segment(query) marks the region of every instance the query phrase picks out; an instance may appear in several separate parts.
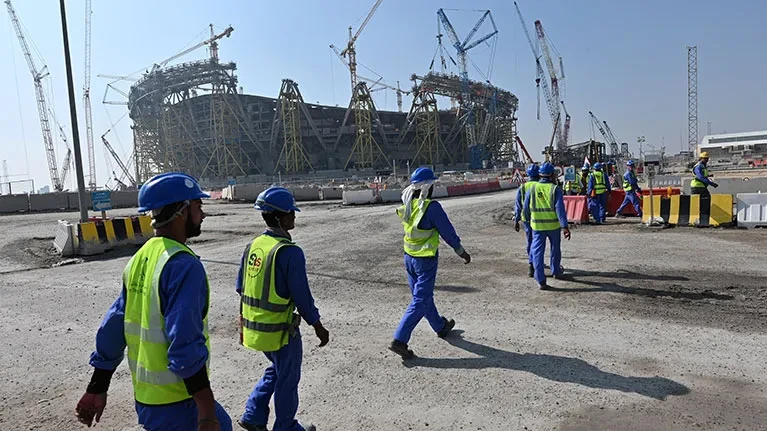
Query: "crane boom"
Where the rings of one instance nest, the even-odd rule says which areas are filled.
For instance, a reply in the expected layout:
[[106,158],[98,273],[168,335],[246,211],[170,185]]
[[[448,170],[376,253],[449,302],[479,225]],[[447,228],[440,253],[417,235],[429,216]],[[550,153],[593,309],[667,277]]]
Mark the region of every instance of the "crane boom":
[[234,30],[232,26],[229,26],[221,33],[212,36],[208,39],[199,43],[176,54],[160,62],[153,65],[150,73],[155,71],[160,68],[164,67],[166,65],[170,62],[187,54],[203,46],[212,44],[218,40],[225,37],[229,37]]
[[356,33],[352,36],[352,27],[348,27],[349,33],[349,38],[346,47],[339,53],[340,57],[348,57],[348,63],[345,62],[350,71],[351,89],[353,94],[358,82],[357,68],[355,43],[362,31],[366,26],[383,0],[376,0],[376,1],[367,15],[365,19],[358,29]]
[[602,135],[606,142],[606,143],[610,143],[610,139],[604,128],[603,128],[601,123],[593,113],[592,111],[589,111],[589,114],[593,123],[597,128]]
[[355,43],[361,32],[366,26],[372,17],[375,12],[382,2],[382,0],[377,0],[360,26],[350,42],[353,44]]
[[[97,186],[96,179],[95,152],[94,149],[93,135],[92,112],[90,96],[91,68],[91,16],[92,12],[91,5],[91,0],[85,0],[85,42],[83,100],[85,119],[87,149],[88,151],[89,175],[89,188],[95,190]],[[65,177],[62,173],[62,183]]]
[[[545,79],[541,78],[545,76],[540,60],[540,56],[527,27],[516,1],[514,4],[523,29],[535,59],[536,65],[536,86],[539,88],[543,87],[544,96],[551,118],[552,124],[555,124],[558,116],[558,110],[551,108],[555,108],[555,103],[551,96],[551,92],[549,88],[548,83]],[[537,118],[540,119],[540,113],[539,115],[540,106],[538,106],[538,113]]]
[[534,161],[527,150],[521,139],[518,135],[515,135],[515,139],[522,150],[526,158],[528,163],[532,164],[535,163]]
[[101,136],[101,139],[105,147],[119,166],[125,176],[130,182],[132,186],[136,186],[136,182],[126,165],[122,161],[116,152],[108,141],[105,136],[111,131],[111,129]]
[[67,153],[64,159],[62,167],[61,181],[62,185],[66,183],[66,181],[71,165],[71,157],[72,153],[71,149],[67,148]]
[[565,115],[565,120],[562,138],[565,146],[569,143],[569,134],[571,121],[571,117],[567,111],[567,110],[563,100],[562,103],[562,107],[564,111]]
[[[551,86],[551,100],[547,102],[550,109],[553,109],[552,117],[560,118],[560,113],[559,108],[561,100],[559,91],[558,74],[552,58],[550,54],[543,27],[540,20],[536,20],[534,24],[535,24],[536,31],[544,60],[548,69]],[[560,148],[565,146],[562,130],[560,126],[556,126],[557,146]]]
[[59,176],[53,140],[52,137],[47,105],[42,84],[42,80],[48,75],[47,66],[38,69],[31,54],[28,44],[25,37],[19,20],[10,0],[5,0],[9,15],[26,60],[34,82],[38,112],[51,182],[55,191],[63,191],[63,185]]

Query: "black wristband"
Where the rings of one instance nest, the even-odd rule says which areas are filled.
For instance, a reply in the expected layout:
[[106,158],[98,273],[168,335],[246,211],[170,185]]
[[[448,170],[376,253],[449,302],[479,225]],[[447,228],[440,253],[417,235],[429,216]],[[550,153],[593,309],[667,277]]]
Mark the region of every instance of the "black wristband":
[[107,370],[98,368],[94,368],[90,383],[86,389],[86,392],[90,394],[100,394],[108,392],[111,381],[112,376],[116,370]]
[[189,394],[189,395],[193,395],[198,392],[205,389],[210,388],[210,383],[208,377],[207,370],[206,366],[202,366],[200,370],[195,374],[188,378],[184,379],[184,383]]

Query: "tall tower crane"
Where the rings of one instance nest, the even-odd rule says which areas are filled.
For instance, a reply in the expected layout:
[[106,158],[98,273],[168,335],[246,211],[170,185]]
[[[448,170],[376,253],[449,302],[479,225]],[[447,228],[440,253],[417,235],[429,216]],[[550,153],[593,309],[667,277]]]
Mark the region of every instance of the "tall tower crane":
[[92,12],[91,5],[91,0],[85,0],[85,55],[84,60],[85,64],[84,68],[83,103],[85,114],[86,138],[87,143],[89,170],[89,188],[93,190],[97,187],[96,182],[96,176],[95,157],[93,137],[92,113],[90,95],[91,69],[91,16]]
[[[437,12],[438,17],[449,38],[457,52],[459,63],[461,82],[461,89],[462,93],[460,102],[461,106],[465,113],[466,117],[465,127],[468,144],[470,151],[470,167],[473,169],[482,168],[482,148],[477,146],[474,127],[475,123],[474,110],[471,101],[470,86],[467,65],[467,55],[468,51],[493,37],[497,35],[498,31],[490,11],[486,10],[472,29],[464,39],[463,41],[460,40],[453,26],[447,17],[443,9],[439,8]],[[472,41],[477,32],[487,18],[489,18],[492,25],[493,30],[487,34]],[[440,34],[437,38],[441,39]]]
[[45,64],[42,68],[38,69],[31,54],[28,44],[25,37],[19,20],[10,0],[4,0],[11,20],[34,82],[38,112],[45,149],[51,182],[55,191],[63,191],[63,185],[59,176],[54,146],[48,114],[48,108],[42,84],[42,80],[49,75]]
[[[550,110],[553,110],[557,117],[560,117],[560,109],[561,99],[559,87],[559,78],[561,74],[557,69],[551,56],[542,24],[540,20],[536,20],[534,24],[544,60],[547,66],[551,87],[551,100],[546,100]],[[555,132],[557,139],[557,148],[561,149],[566,146],[566,142],[563,129],[557,126]]]
[[353,92],[358,82],[357,72],[356,51],[355,44],[362,31],[366,26],[383,0],[377,0],[374,4],[366,17],[354,35],[352,35],[352,26],[348,27],[349,35],[349,39],[345,48],[341,51],[340,55],[343,57],[348,57],[348,66],[351,78],[351,88]]

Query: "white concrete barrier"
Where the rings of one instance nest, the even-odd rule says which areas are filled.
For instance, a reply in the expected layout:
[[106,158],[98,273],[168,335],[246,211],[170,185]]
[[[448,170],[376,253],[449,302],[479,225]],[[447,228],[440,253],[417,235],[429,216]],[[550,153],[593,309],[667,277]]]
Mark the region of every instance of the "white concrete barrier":
[[395,202],[401,202],[402,189],[387,189],[385,190],[379,190],[380,202],[388,203]]
[[317,188],[305,187],[299,188],[291,188],[289,189],[293,194],[296,201],[315,201],[319,200],[319,191]]
[[435,186],[432,192],[432,198],[440,198],[447,197],[448,195],[447,187],[445,186]]
[[740,227],[752,228],[759,227],[767,227],[767,193],[739,193],[737,196],[737,225]]
[[319,194],[321,200],[326,200],[343,199],[343,189],[338,187],[322,187]]
[[344,206],[345,205],[350,205],[371,204],[376,202],[377,198],[375,191],[376,190],[368,189],[366,190],[344,190],[342,196]]
[[499,180],[499,184],[502,190],[514,189],[519,187],[519,183],[513,182],[510,180]]
[[238,184],[229,186],[228,189],[230,190],[228,199],[231,200],[246,201],[250,201],[255,202],[257,197],[266,187],[262,185],[252,184]]

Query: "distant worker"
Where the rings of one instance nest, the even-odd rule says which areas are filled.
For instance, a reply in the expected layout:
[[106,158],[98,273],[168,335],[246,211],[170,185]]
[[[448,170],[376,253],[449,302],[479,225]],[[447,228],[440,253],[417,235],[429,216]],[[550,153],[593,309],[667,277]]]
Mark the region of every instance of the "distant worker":
[[293,242],[289,231],[295,228],[295,213],[300,211],[291,192],[282,187],[272,187],[258,194],[255,206],[261,213],[267,227],[263,233],[255,238],[243,253],[235,289],[241,296],[240,314],[241,318],[241,344],[249,349],[262,352],[271,363],[253,390],[246,404],[244,413],[238,423],[241,428],[251,431],[267,431],[270,399],[274,398],[275,420],[272,431],[316,431],[315,425],[302,425],[295,418],[299,405],[298,386],[300,380],[303,348],[299,327],[301,318],[313,328],[320,342],[319,347],[325,346],[329,341],[329,334],[320,321],[320,316],[308,284],[305,256],[301,248]]
[[167,173],[152,177],[141,188],[138,195],[139,212],[151,212],[154,235],[133,256],[123,271],[121,294],[106,314],[96,334],[96,348],[89,359],[94,371],[86,391],[76,407],[78,420],[90,427],[94,419],[98,423],[107,402],[107,393],[113,373],[122,360],[126,349],[132,379],[138,423],[148,430],[166,430],[175,429],[207,431],[231,431],[232,425],[230,417],[214,399],[209,380],[210,344],[208,333],[208,318],[210,314],[209,285],[205,270],[198,257],[186,244],[187,240],[200,235],[204,215],[201,199],[209,197],[192,177],[179,173]]
[[446,337],[455,326],[455,321],[441,316],[435,306],[433,297],[439,258],[438,252],[440,236],[467,265],[472,259],[462,246],[460,239],[439,202],[430,200],[433,189],[433,182],[437,179],[431,168],[421,167],[413,172],[410,179],[411,183],[402,193],[402,205],[396,211],[404,228],[404,262],[407,273],[412,299],[401,320],[389,348],[404,359],[409,359],[415,356],[408,346],[412,332],[421,319],[425,317],[432,329],[441,338]]
[[590,169],[590,165],[587,163],[583,165],[579,179],[580,179],[581,190],[579,194],[580,195],[587,195],[587,188],[588,180]]
[[564,236],[568,241],[571,235],[568,224],[562,191],[554,182],[556,173],[554,166],[548,162],[544,162],[539,169],[540,178],[538,183],[534,183],[525,197],[523,208],[524,214],[530,222],[530,226],[533,232],[531,252],[534,268],[534,276],[539,288],[543,290],[548,289],[545,273],[544,258],[547,238],[551,245],[550,256],[550,269],[553,277],[559,279],[564,278],[564,271],[561,265],[561,232],[564,231]]
[[580,194],[581,190],[580,176],[576,175],[575,179],[571,181],[566,181],[564,185],[564,190],[566,195],[571,196]]
[[635,164],[634,160],[629,160],[626,164],[626,171],[623,176],[623,189],[625,193],[624,200],[616,212],[616,216],[622,216],[622,211],[629,203],[632,204],[636,212],[641,219],[642,215],[642,211],[638,195],[641,196],[641,190],[638,184],[636,175],[634,172]]
[[710,197],[710,192],[707,190],[709,185],[715,188],[719,185],[709,179],[710,175],[707,166],[709,159],[709,153],[704,151],[700,154],[698,163],[694,166],[693,171],[694,177],[691,182],[691,195],[700,195],[703,197]]
[[528,166],[527,171],[528,180],[518,189],[516,198],[515,211],[515,231],[519,233],[520,227],[520,221],[522,222],[526,236],[526,251],[528,259],[528,276],[533,277],[534,268],[533,267],[532,258],[530,253],[532,241],[532,230],[529,225],[529,220],[523,216],[523,203],[526,196],[531,188],[539,179],[539,168],[537,164],[532,164]]
[[603,167],[602,163],[598,162],[593,165],[593,170],[589,175],[588,179],[587,192],[589,199],[589,209],[597,225],[606,222],[606,214],[607,198],[611,188],[605,174],[602,169]]

